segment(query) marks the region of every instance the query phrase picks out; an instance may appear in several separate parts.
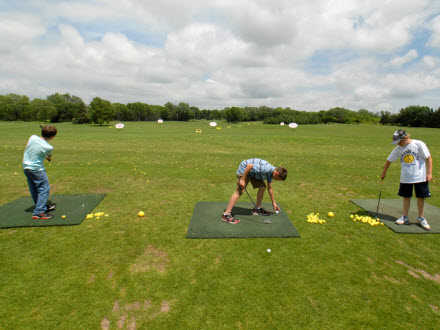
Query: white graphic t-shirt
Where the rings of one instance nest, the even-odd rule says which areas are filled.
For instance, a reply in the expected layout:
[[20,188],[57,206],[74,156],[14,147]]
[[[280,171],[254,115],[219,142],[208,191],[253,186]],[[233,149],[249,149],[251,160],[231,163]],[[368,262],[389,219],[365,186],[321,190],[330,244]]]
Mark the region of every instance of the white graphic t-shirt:
[[401,165],[401,172],[400,183],[417,183],[426,181],[426,165],[425,163],[427,158],[430,157],[430,153],[425,143],[419,140],[412,139],[410,143],[403,147],[397,146],[390,154],[387,160],[393,162],[400,159]]

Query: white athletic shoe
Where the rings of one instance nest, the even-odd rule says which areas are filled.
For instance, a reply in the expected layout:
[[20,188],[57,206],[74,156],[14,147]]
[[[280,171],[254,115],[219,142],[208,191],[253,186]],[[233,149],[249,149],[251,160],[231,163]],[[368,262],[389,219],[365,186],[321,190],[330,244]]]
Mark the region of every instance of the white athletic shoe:
[[407,216],[402,216],[396,220],[395,223],[395,224],[399,225],[406,224],[404,225],[408,225],[410,224],[409,219]]
[[429,231],[431,228],[427,221],[424,217],[418,217],[417,220],[422,228]]

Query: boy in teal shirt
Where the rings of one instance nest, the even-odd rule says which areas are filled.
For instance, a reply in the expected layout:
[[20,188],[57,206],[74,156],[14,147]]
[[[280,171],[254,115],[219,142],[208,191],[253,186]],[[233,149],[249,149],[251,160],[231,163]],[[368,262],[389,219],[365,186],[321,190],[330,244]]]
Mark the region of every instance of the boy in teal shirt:
[[35,204],[35,207],[33,211],[32,219],[37,220],[49,220],[54,216],[47,213],[55,208],[54,204],[48,206],[47,204],[50,192],[50,187],[47,175],[44,166],[44,159],[51,161],[53,147],[48,142],[54,138],[57,133],[56,127],[48,125],[43,127],[41,131],[41,137],[33,134],[29,139],[25,149],[22,164],[32,198]]

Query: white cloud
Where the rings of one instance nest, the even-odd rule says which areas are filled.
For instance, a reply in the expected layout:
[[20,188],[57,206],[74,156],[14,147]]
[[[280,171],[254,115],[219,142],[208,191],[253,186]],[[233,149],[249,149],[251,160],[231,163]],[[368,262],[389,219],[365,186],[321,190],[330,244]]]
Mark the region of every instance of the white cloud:
[[403,56],[399,57],[396,57],[391,60],[390,63],[392,66],[399,67],[407,63],[412,61],[417,58],[418,58],[418,53],[415,49],[411,49],[408,53]]
[[[183,101],[201,107],[222,107],[236,105],[253,105],[288,106],[299,109],[316,110],[339,106],[354,108],[383,109],[389,106],[400,107],[405,102],[423,104],[425,94],[440,88],[439,58],[433,55],[423,56],[424,52],[411,44],[417,30],[425,27],[435,5],[434,0],[408,1],[329,1],[325,0],[303,1],[226,0],[215,2],[196,0],[182,1],[100,0],[62,1],[49,3],[36,0],[28,0],[26,8],[0,14],[0,93],[17,92],[34,97],[43,97],[57,91],[78,95],[88,102],[96,95],[117,102],[141,101],[154,104]],[[429,43],[432,48],[440,46],[440,16],[429,23],[433,33]],[[304,65],[313,57],[324,70],[318,75]],[[159,38],[162,42],[154,47],[148,38]],[[398,56],[403,47],[412,48],[406,55]],[[402,65],[411,61],[413,65],[401,72]],[[391,65],[393,74],[386,73]],[[392,58],[384,63],[381,58]]]
[[440,14],[433,19],[431,23],[432,33],[431,37],[428,42],[428,45],[432,47],[436,47],[439,48],[440,46]]
[[30,14],[12,13],[10,14],[4,13],[0,15],[0,52],[8,51],[13,52],[22,46],[30,42],[35,38],[43,35],[46,31],[46,26],[39,18]]
[[440,65],[440,58],[432,56],[424,56],[422,60],[425,65],[431,69],[436,68],[438,68]]

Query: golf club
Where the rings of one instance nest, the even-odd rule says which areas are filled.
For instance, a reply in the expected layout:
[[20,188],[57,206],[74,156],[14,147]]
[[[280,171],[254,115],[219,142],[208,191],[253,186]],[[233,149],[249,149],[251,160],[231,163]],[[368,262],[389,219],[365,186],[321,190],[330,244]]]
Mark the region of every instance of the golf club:
[[246,186],[244,189],[246,192],[249,198],[255,209],[257,209],[257,207],[255,203],[252,198],[248,192]]
[[[257,209],[257,206],[254,201],[251,197],[247,190],[246,186],[245,188],[244,188],[247,194],[255,209]],[[273,215],[273,213],[269,213],[267,214],[260,214],[258,215],[265,216]]]

